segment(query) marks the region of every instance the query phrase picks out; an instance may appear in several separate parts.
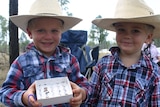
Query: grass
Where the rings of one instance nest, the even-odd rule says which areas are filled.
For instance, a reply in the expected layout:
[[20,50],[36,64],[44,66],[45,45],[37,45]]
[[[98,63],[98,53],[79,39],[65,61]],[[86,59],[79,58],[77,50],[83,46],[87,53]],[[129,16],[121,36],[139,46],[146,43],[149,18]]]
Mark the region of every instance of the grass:
[[1,103],[0,102],[0,107],[7,107]]
[[4,67],[0,66],[0,86],[1,88],[2,84],[4,81],[8,72],[8,68],[9,70],[8,66],[2,66]]
[[4,53],[0,53],[0,88],[5,79],[9,69],[9,56],[8,55]]
[[[8,65],[10,64],[5,64],[7,65],[0,65],[0,86],[1,88],[2,84],[4,81],[8,72],[9,66]],[[0,102],[0,107],[7,107],[5,106],[1,103]],[[0,61],[1,61],[1,60],[0,59]]]
[[[0,87],[1,87],[5,79],[9,69],[9,56],[8,55],[4,53],[0,53]],[[5,106],[1,103],[0,102],[0,107],[7,107]]]

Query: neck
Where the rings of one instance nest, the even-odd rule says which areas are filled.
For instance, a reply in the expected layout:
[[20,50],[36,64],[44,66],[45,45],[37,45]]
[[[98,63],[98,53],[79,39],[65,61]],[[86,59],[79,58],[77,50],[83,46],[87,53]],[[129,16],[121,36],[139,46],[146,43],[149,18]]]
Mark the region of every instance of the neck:
[[141,54],[136,53],[136,54],[127,55],[125,54],[120,54],[120,58],[125,66],[127,67],[131,67],[130,66],[137,63],[139,59]]

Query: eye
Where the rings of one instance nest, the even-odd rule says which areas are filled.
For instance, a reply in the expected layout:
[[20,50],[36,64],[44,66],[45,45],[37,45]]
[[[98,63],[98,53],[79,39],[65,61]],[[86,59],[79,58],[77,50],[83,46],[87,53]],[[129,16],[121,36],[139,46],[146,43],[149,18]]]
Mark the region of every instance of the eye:
[[119,32],[124,32],[126,30],[122,28],[120,28],[115,29]]
[[56,33],[60,31],[54,29],[53,28],[52,33]]
[[136,29],[131,32],[135,33],[139,33],[141,31]]
[[43,29],[39,29],[38,28],[37,32],[41,33],[45,31]]

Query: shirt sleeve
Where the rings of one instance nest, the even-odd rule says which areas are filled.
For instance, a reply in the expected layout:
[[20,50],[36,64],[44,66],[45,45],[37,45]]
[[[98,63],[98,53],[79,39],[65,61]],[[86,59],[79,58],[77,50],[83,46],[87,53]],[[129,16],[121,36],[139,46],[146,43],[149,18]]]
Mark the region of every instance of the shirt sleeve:
[[157,72],[155,72],[155,78],[153,82],[153,86],[154,86],[153,92],[151,96],[151,103],[150,101],[151,107],[159,107],[160,103],[160,69],[158,67],[154,67],[155,71],[159,71]]
[[22,97],[23,93],[25,92],[20,89],[23,87],[21,83],[22,72],[19,68],[18,63],[17,61],[14,61],[10,68],[5,81],[4,82],[1,89],[0,90],[0,101],[6,105],[10,107],[15,107],[15,106],[19,107],[23,106],[21,107],[25,107],[24,106],[21,99],[22,99]]
[[80,71],[79,63],[77,59],[73,56],[71,58],[71,63],[70,63],[72,71],[73,72],[69,75],[69,79],[73,82],[80,86],[82,88],[86,90],[86,93],[88,93],[88,90],[90,87],[88,80]]

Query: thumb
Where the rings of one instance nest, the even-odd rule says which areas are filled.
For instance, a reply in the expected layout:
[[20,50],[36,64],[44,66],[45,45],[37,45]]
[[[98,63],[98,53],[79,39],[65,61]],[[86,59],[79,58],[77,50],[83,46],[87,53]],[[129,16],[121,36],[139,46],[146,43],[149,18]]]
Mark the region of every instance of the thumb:
[[77,84],[74,83],[70,81],[70,82],[72,89],[74,89],[78,87]]

